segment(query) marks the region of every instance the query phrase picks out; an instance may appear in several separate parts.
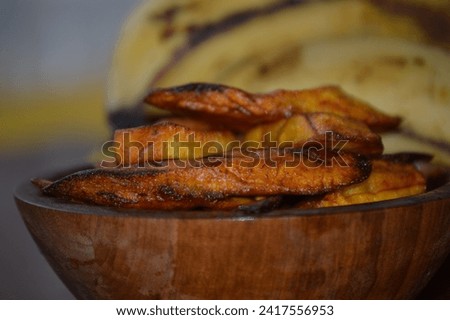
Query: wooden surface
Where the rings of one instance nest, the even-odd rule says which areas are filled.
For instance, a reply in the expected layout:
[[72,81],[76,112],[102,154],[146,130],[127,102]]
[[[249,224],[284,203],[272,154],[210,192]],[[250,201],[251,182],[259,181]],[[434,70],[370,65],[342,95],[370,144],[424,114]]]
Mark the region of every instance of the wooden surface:
[[117,210],[62,202],[42,196],[30,184],[24,184],[16,194],[17,203],[27,227],[50,264],[76,297],[94,299],[301,299],[384,299],[415,298],[430,280],[450,251],[450,184],[420,196],[376,204],[327,209],[303,211],[293,210],[274,212],[257,216],[185,212],[155,213]]

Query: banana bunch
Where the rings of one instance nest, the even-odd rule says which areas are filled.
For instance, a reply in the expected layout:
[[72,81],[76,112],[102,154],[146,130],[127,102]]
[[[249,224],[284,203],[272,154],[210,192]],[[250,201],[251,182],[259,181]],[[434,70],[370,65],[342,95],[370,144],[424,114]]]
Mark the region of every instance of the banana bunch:
[[136,8],[125,22],[114,52],[107,87],[107,106],[112,114],[138,105],[150,88],[173,86],[193,82],[219,83],[254,92],[265,92],[277,89],[301,89],[336,84],[353,95],[370,103],[386,113],[400,116],[404,119],[400,131],[383,136],[386,152],[416,151],[433,153],[437,162],[450,163],[450,99],[450,2],[446,0],[427,1],[423,0],[332,0],[328,1],[298,0],[147,0]]

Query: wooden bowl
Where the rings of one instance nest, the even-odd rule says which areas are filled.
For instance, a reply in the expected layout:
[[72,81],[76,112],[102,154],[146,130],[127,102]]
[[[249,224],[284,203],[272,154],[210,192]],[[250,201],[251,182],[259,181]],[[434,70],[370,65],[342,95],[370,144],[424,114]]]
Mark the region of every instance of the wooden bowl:
[[377,203],[312,210],[280,210],[258,215],[224,212],[158,212],[127,210],[71,203],[45,196],[29,182],[24,182],[16,192],[16,202],[28,229],[52,267],[76,297],[94,299],[316,299],[413,298],[423,289],[450,252],[450,181],[422,195]]

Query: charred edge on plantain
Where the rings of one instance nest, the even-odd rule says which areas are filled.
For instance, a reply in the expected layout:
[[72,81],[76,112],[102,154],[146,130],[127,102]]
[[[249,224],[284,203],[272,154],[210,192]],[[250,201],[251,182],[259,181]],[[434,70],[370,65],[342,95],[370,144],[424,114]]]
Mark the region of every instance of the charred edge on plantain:
[[223,93],[226,89],[227,88],[221,85],[208,83],[190,83],[185,85],[174,87],[167,90],[170,92],[178,93],[189,92],[194,92],[200,94],[206,92],[212,92],[210,91],[219,92]]
[[354,183],[361,182],[368,178],[370,175],[372,171],[372,162],[365,156],[359,154],[357,155],[356,156],[356,165],[358,169],[362,174],[362,175],[355,180]]
[[112,192],[103,191],[99,191],[95,194],[99,197],[100,197],[105,200],[109,203],[113,203],[116,205],[120,206],[126,204],[135,204],[139,202],[138,200],[134,200],[122,197]]
[[160,174],[164,173],[168,170],[162,169],[154,169],[144,168],[142,169],[136,168],[122,170],[120,169],[91,169],[77,172],[69,175],[58,180],[43,188],[43,191],[50,192],[57,187],[63,183],[67,183],[72,181],[81,180],[85,179],[85,178],[102,176],[103,177],[110,177],[131,178],[141,176],[156,176]]
[[173,187],[166,185],[159,185],[157,193],[165,198],[167,197],[171,199],[172,200],[179,201],[184,199],[185,197],[177,192]]

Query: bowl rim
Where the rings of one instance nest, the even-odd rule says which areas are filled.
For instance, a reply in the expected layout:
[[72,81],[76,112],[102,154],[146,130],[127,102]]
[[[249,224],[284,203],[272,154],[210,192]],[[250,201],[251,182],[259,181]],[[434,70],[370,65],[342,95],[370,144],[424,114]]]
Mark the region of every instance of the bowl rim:
[[229,211],[221,210],[217,211],[205,210],[146,210],[140,209],[111,207],[88,204],[78,203],[45,195],[29,180],[21,182],[15,190],[14,195],[17,205],[21,202],[26,204],[44,209],[56,211],[64,213],[121,217],[128,217],[178,219],[229,219],[252,220],[257,218],[274,217],[315,216],[334,214],[356,213],[361,211],[368,212],[379,212],[380,210],[391,209],[401,207],[412,207],[426,203],[435,202],[439,202],[447,200],[450,205],[450,177],[447,177],[446,182],[434,189],[421,194],[389,200],[367,203],[323,208],[305,209],[293,208],[275,209],[271,211],[259,213],[253,213],[246,211],[233,210]]

